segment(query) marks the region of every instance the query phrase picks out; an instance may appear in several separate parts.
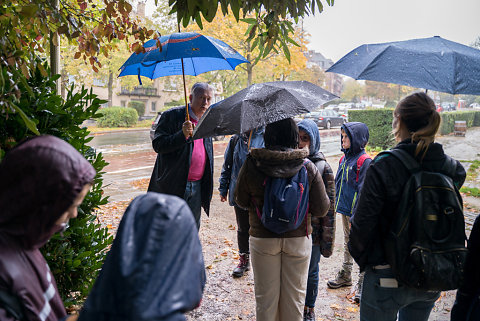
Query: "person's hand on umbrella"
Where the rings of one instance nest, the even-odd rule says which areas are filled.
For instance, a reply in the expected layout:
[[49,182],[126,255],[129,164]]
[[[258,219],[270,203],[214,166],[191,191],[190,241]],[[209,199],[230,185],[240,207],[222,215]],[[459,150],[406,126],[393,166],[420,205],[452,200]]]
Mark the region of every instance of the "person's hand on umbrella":
[[182,126],[182,131],[185,136],[186,140],[187,139],[192,136],[193,136],[193,124],[192,122],[187,120],[187,121],[184,122]]

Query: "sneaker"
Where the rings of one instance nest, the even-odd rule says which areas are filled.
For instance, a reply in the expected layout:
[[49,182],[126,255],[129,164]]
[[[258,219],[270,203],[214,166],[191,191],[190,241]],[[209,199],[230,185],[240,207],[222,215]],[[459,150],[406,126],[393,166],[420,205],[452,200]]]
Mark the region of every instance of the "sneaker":
[[245,253],[240,253],[240,259],[238,264],[233,271],[232,274],[235,277],[242,277],[244,274],[244,272],[249,270],[249,254]]
[[342,270],[338,272],[337,276],[334,280],[330,280],[327,282],[327,286],[332,289],[335,289],[346,286],[351,286],[352,284],[351,274],[343,270]]
[[304,316],[303,320],[306,321],[315,321],[315,317],[314,308],[306,307],[306,309],[304,311]]

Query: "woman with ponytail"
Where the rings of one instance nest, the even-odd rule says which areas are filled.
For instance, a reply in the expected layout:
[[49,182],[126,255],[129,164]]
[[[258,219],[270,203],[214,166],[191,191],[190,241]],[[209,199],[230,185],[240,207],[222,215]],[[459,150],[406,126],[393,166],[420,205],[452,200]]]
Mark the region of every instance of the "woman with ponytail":
[[[386,261],[383,245],[390,226],[396,213],[404,187],[410,176],[409,172],[402,162],[393,155],[386,153],[375,158],[367,171],[363,187],[351,223],[350,241],[348,245],[351,254],[359,265],[361,271],[365,271],[362,296],[360,302],[360,320],[370,320],[392,321],[397,320],[402,321],[427,321],[431,311],[441,292],[424,291],[407,287],[396,280],[390,266]],[[441,120],[433,101],[426,93],[420,92],[409,95],[400,101],[394,111],[392,127],[395,138],[398,143],[394,148],[404,150],[414,158],[424,170],[439,172],[449,156],[445,154],[441,145],[434,142]],[[459,189],[467,176],[461,163],[455,160],[452,180]]]

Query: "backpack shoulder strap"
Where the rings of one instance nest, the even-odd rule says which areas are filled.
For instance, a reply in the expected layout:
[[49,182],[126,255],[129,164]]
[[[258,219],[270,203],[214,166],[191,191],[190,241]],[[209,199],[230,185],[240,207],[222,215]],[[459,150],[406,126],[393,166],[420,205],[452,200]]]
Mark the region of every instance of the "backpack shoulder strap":
[[391,154],[403,163],[410,173],[414,173],[418,171],[421,168],[419,163],[407,152],[403,150],[399,149],[393,149],[386,151],[382,152],[382,154]]
[[23,321],[25,320],[25,318],[23,310],[23,306],[21,302],[18,297],[4,290],[0,289],[0,307],[7,311],[7,313],[11,315],[14,318],[18,320]]
[[366,154],[362,154],[357,160],[357,162],[356,167],[357,165],[356,174],[356,182],[358,182],[359,178],[360,170],[364,163],[366,159],[371,159],[371,158],[368,154],[364,153]]

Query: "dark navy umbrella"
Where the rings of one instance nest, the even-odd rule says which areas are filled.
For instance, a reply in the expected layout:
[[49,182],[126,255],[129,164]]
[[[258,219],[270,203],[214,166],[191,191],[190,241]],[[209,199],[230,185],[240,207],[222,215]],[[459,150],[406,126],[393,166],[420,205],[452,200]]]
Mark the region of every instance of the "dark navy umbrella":
[[193,133],[193,138],[196,139],[213,136],[240,133],[280,120],[300,114],[309,112],[325,103],[339,97],[318,86],[306,81],[279,81],[256,84],[252,85],[221,101],[211,106],[204,114],[200,120]]
[[[140,76],[144,76],[153,79],[165,76],[178,75],[183,75],[183,79],[185,98],[185,104],[187,104],[185,79],[185,74],[195,76],[209,71],[218,70],[234,70],[237,65],[250,62],[229,46],[229,45],[218,39],[193,32],[187,32],[183,33],[175,33],[147,41],[144,45],[145,53],[133,53],[121,67],[119,77],[130,75],[137,75],[141,85],[141,80]],[[188,108],[186,108],[187,112],[187,120],[188,118]]]
[[480,50],[441,38],[438,36],[434,37],[376,44],[366,44],[358,47],[350,52],[329,68],[326,72],[333,72],[349,76],[355,79],[378,81],[397,84],[455,94],[480,94]]

